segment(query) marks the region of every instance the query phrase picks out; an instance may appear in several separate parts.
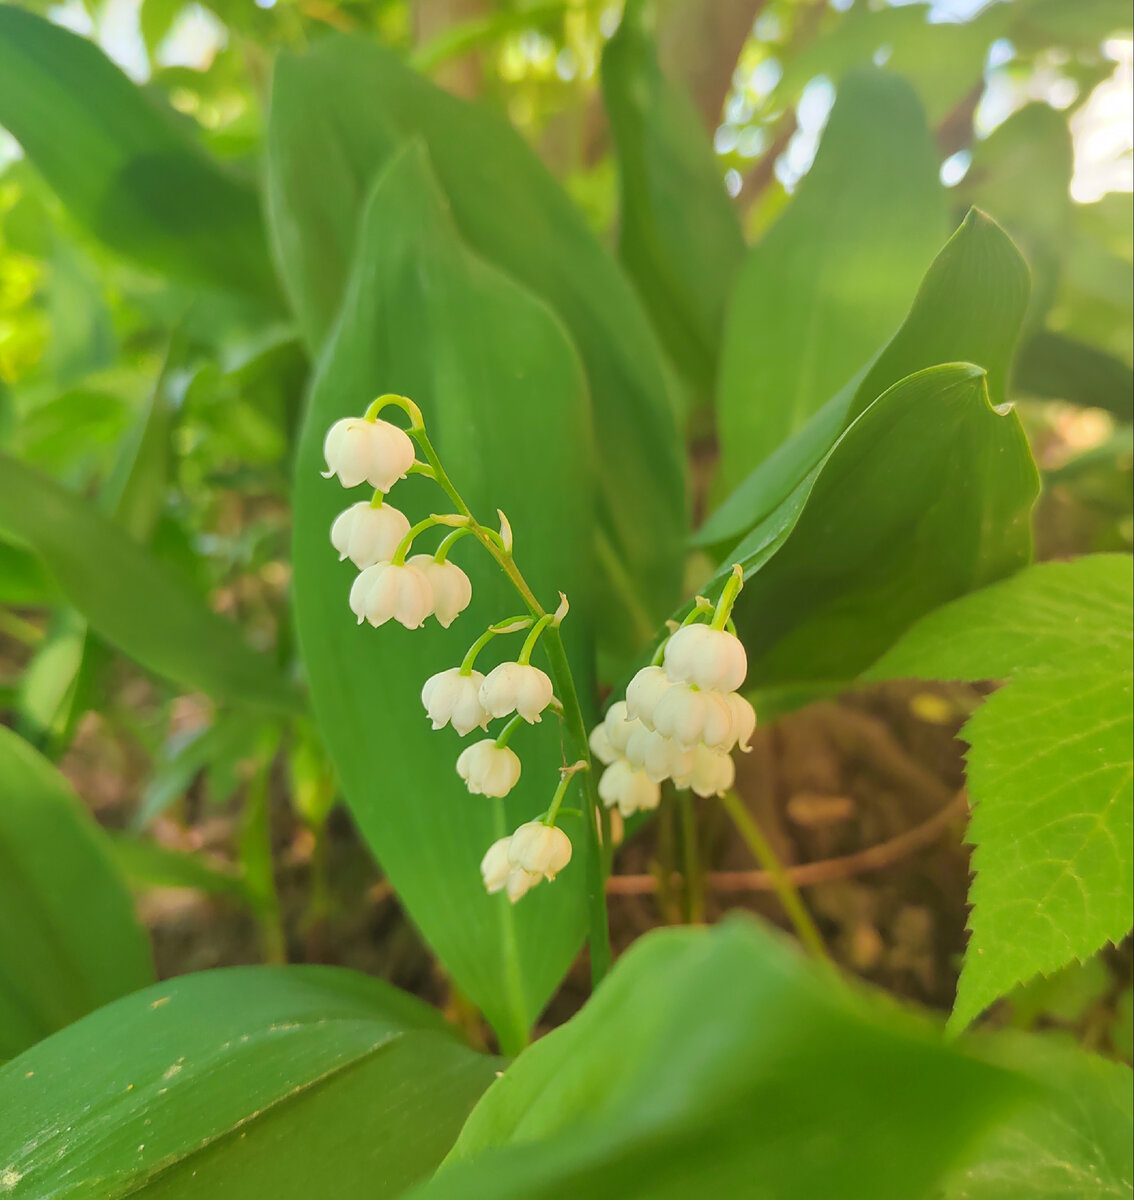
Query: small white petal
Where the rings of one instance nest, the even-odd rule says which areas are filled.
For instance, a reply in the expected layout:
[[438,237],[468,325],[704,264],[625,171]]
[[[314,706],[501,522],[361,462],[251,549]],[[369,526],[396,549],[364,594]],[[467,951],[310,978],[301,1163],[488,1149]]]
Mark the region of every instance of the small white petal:
[[660,800],[660,786],[648,778],[644,771],[635,769],[623,758],[607,767],[599,781],[598,792],[606,808],[617,806],[623,818],[631,816],[634,812],[656,808]]
[[539,722],[541,712],[551,703],[553,696],[553,684],[545,672],[531,665],[509,662],[501,664],[489,672],[480,690],[480,702],[493,718],[504,717],[515,711],[530,724]]
[[339,514],[332,526],[331,541],[340,556],[340,561],[348,557],[360,569],[391,559],[399,544],[410,529],[409,521],[400,511],[388,504],[375,508],[367,501],[360,501]]
[[751,749],[750,740],[757,726],[757,716],[752,704],[736,692],[728,693],[725,698],[729,705],[732,717],[732,727],[729,740],[724,749],[731,749],[735,746],[747,754]]
[[736,691],[743,683],[747,670],[747,660],[743,645],[738,638],[724,630],[717,630],[702,624],[693,624],[679,629],[670,639],[665,648],[664,659],[665,671],[671,681],[691,683],[702,689],[723,692]]
[[653,715],[659,702],[672,685],[664,669],[659,666],[647,666],[638,671],[627,687],[626,698],[627,712],[629,717],[640,721],[649,728],[654,728]]
[[608,765],[616,760],[618,754],[612,745],[604,723],[600,723],[592,730],[589,740],[589,744],[592,754],[601,762]]
[[474,728],[488,726],[489,716],[479,702],[479,689],[485,677],[475,670],[464,676],[458,668],[452,668],[430,677],[423,687],[421,696],[423,704],[435,730],[450,724],[459,735],[464,736]]
[[513,835],[508,850],[508,857],[512,865],[543,876],[550,880],[571,860],[571,843],[566,834],[556,827],[546,825],[537,820],[520,826]]
[[628,718],[628,707],[626,701],[617,701],[609,707],[604,719],[604,725],[609,742],[616,754],[624,754],[629,739],[634,730],[639,727],[639,723]]
[[508,857],[508,849],[511,839],[504,837],[494,842],[483,857],[480,868],[485,887],[490,895],[505,889],[512,867]]
[[459,614],[468,606],[472,597],[471,583],[464,571],[454,563],[447,560],[439,564],[430,553],[410,557],[407,565],[416,567],[428,578],[433,592],[433,614],[443,628],[448,628]]

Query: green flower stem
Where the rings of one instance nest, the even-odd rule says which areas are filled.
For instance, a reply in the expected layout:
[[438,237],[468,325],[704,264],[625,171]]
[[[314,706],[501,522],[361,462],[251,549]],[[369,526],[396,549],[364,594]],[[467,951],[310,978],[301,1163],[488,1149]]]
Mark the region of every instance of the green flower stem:
[[543,823],[550,827],[554,826],[568,787],[575,774],[581,771],[589,770],[588,764],[580,760],[570,767],[562,768],[560,772],[560,780],[546,814],[543,819]]
[[505,725],[496,739],[495,744],[496,748],[501,749],[505,748],[517,728],[524,723],[524,718],[517,713]]
[[723,630],[729,619],[733,605],[743,585],[743,568],[738,564],[734,564],[731,574],[722,591],[711,624],[712,629]]
[[468,524],[454,529],[444,537],[437,549],[434,556],[436,563],[443,564],[446,560],[450,549],[454,543],[464,536],[474,533]]
[[459,669],[459,673],[466,676],[471,674],[477,657],[482,649],[495,637],[505,633],[516,632],[529,627],[532,623],[530,618],[523,616],[496,623],[491,626],[475,641],[466,654]]
[[543,614],[535,623],[524,642],[517,660],[519,664],[527,665],[534,650],[540,636],[553,620],[552,614]]
[[440,524],[444,523],[434,516],[429,516],[412,526],[399,543],[391,560],[392,565],[400,566],[405,564],[405,560],[415,538],[421,533]]
[[[609,824],[599,801],[590,754],[587,732],[570,667],[559,631],[553,627],[547,630],[542,642],[551,667],[551,674],[564,709],[563,718],[578,755],[589,767],[585,774],[588,815],[583,824],[588,843],[586,891],[588,899],[590,948],[592,983],[597,986],[609,969],[611,958],[602,855],[600,849],[600,829],[604,830],[609,842]],[[445,470],[425,430],[420,409],[408,398],[390,395],[377,399],[371,407],[377,411],[388,404],[395,404],[409,415],[411,423],[409,433],[417,442],[438,483],[452,502],[456,511],[467,518],[467,527],[482,543],[512,583],[537,622],[547,614],[530,588],[500,536],[477,521]]]
[[385,495],[380,489],[376,489],[370,502],[370,507],[374,509],[378,509],[382,507],[385,501]]
[[702,924],[705,918],[704,893],[704,882],[699,853],[695,811],[691,794],[687,789],[681,789],[677,797],[681,824],[686,908],[688,921],[692,924]]
[[800,940],[817,960],[830,962],[829,956],[819,931],[803,903],[798,892],[787,876],[782,864],[747,808],[734,791],[728,791],[720,798],[723,806],[760,866],[770,874],[776,892]]

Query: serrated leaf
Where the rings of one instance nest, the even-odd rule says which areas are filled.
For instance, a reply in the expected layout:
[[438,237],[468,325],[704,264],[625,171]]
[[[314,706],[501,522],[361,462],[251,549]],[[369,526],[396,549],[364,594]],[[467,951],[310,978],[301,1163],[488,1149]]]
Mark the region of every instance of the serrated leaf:
[[781,219],[750,252],[736,280],[727,318],[716,402],[722,439],[721,480],[732,487],[779,446],[861,369],[900,322],[946,231],[946,213],[935,148],[916,95],[902,79],[877,70],[851,73],[841,85],[815,161]]
[[135,918],[132,901],[104,835],[87,814],[63,777],[17,735],[0,726],[0,1060],[12,1057],[40,1039],[128,991],[148,985],[154,979],[147,937]]
[[185,1200],[264,1196],[294,1200],[326,1195],[341,1200],[390,1199],[429,1173],[452,1143],[471,1105],[492,1078],[498,1062],[460,1044],[434,1010],[380,981],[341,969],[321,967],[252,967],[194,973],[147,988],[100,1009],[28,1050],[0,1070],[0,1193],[12,1200],[117,1200],[125,1196]]
[[1132,760],[1134,680],[1131,616],[1134,600],[1129,557],[1097,554],[1069,564],[1043,564],[928,615],[867,673],[869,678],[1009,679],[968,722],[962,735],[969,742],[968,785],[974,808],[969,837],[974,844],[971,931],[953,1019],[961,1027],[1016,984],[1088,956],[1108,941],[1118,941],[1130,930],[1134,891],[1134,764]]
[[746,248],[736,212],[725,190],[721,169],[696,109],[685,92],[662,73],[654,40],[647,28],[646,3],[628,3],[615,36],[607,44],[602,57],[602,89],[614,139],[620,183],[619,253],[669,354],[703,396],[710,395],[716,371],[726,303]]
[[151,268],[191,282],[226,288],[272,303],[278,297],[255,189],[226,172],[186,135],[176,117],[136,86],[93,43],[60,26],[8,3],[0,6],[0,120],[73,214],[107,245]]
[[[393,159],[374,187],[360,226],[356,266],[339,323],[323,355],[297,460],[294,548],[296,619],[318,721],[354,816],[409,913],[465,995],[482,1008],[508,1046],[521,1044],[582,940],[586,838],[578,816],[564,820],[576,857],[552,886],[538,888],[513,908],[502,895],[486,896],[477,866],[490,843],[547,807],[563,752],[555,718],[519,731],[511,744],[524,762],[519,784],[503,802],[469,795],[454,769],[461,744],[451,729],[433,732],[419,702],[422,683],[435,672],[455,665],[485,627],[523,609],[515,590],[471,538],[458,543],[452,556],[473,581],[473,602],[451,629],[357,626],[347,603],[354,570],[337,562],[327,534],[335,514],[359,497],[320,477],[324,433],[337,418],[363,411],[376,395],[401,392],[418,402],[449,475],[483,521],[501,508],[513,522],[517,561],[546,607],[564,590],[572,605],[562,629],[585,710],[593,716],[592,619],[593,462],[584,377],[566,333],[546,305],[467,249],[457,232],[423,146],[416,142]],[[446,503],[433,482],[414,476],[395,487],[390,501],[416,520]],[[518,646],[511,640],[486,652],[484,669]],[[436,532],[420,548],[436,546]]]

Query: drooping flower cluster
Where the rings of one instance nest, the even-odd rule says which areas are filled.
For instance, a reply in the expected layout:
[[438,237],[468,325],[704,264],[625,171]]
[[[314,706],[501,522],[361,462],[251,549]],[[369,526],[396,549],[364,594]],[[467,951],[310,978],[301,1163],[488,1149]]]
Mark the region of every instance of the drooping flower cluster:
[[627,687],[625,697],[610,706],[603,722],[594,729],[589,742],[594,755],[607,765],[598,785],[599,796],[608,808],[616,808],[623,817],[658,807],[661,783],[669,778],[677,788],[689,788],[702,797],[724,794],[734,783],[735,768],[731,754],[735,747],[747,752],[757,719],[751,704],[738,693],[748,669],[744,646],[735,635],[722,627],[741,580],[738,567],[711,624],[698,623],[699,618],[713,609],[706,601],[698,605],[689,621],[665,641],[660,660],[639,670]]
[[[451,545],[462,536],[473,534],[503,566],[513,568],[511,528],[501,512],[499,535],[476,522],[443,471],[425,431],[419,408],[404,397],[385,396],[374,402],[364,416],[336,421],[324,442],[328,478],[336,476],[348,489],[366,482],[375,489],[372,500],[353,503],[332,523],[331,540],[342,561],[349,558],[359,571],[350,590],[349,603],[359,622],[378,627],[393,619],[409,629],[419,629],[431,615],[446,629],[473,599],[469,577],[447,557]],[[529,661],[540,637],[549,627],[557,628],[568,610],[565,596],[553,615],[539,610],[526,587],[523,593],[533,613],[494,624],[474,643],[460,665],[432,675],[422,688],[421,701],[434,730],[450,725],[462,738],[476,729],[487,731],[490,721],[509,717],[497,736],[488,736],[466,747],[456,759],[456,771],[471,794],[500,798],[509,794],[521,776],[521,759],[507,744],[518,725],[539,723],[548,706],[560,709],[550,677]],[[504,891],[513,903],[544,878],[552,881],[571,859],[571,841],[555,824],[568,782],[587,762],[560,769],[560,783],[546,812],[490,846],[480,867],[488,892]],[[404,514],[386,502],[386,492],[413,471],[435,479],[460,511],[446,516],[432,515],[412,526]],[[529,630],[517,660],[501,663],[485,675],[475,669],[476,656],[495,636]],[[433,526],[451,527],[434,553],[407,556],[417,536]],[[409,432],[377,417],[385,405],[397,405],[410,415]],[[416,461],[415,438],[426,454],[427,463]]]
[[471,601],[471,584],[466,574],[446,557],[450,546],[444,541],[434,555],[416,555],[407,562],[406,555],[417,532],[402,512],[385,502],[385,497],[397,481],[406,477],[415,464],[415,447],[410,435],[397,426],[374,415],[336,421],[325,438],[326,478],[337,476],[344,487],[352,488],[366,482],[375,489],[372,500],[356,502],[337,516],[331,527],[331,542],[343,560],[349,558],[360,571],[350,590],[349,603],[360,625],[364,620],[377,627],[393,619],[410,629],[420,628],[432,614],[446,628]]

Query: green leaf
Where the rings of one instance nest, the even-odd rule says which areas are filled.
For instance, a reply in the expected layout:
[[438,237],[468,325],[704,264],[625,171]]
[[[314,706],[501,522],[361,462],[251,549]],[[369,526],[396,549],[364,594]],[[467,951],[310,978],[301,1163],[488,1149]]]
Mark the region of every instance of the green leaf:
[[1027,325],[1030,332],[1038,327],[1054,301],[1063,263],[1071,241],[1073,210],[1070,189],[1073,166],[1073,149],[1067,116],[1042,103],[1031,103],[1014,113],[986,138],[975,143],[971,165],[957,191],[963,202],[983,209],[1008,231],[1023,251],[1030,268],[1033,285]]
[[203,690],[214,697],[279,710],[293,710],[300,704],[292,687],[279,676],[269,659],[246,646],[237,627],[210,611],[204,603],[97,509],[19,461],[0,454],[0,531],[33,547],[71,603],[102,637],[145,667],[183,687]]
[[1042,330],[1026,341],[1021,349],[1013,379],[1016,388],[1036,396],[1063,400],[1089,407],[1101,408],[1128,422],[1134,419],[1134,371],[1119,359],[1085,343],[1060,333]]
[[1016,247],[999,226],[985,215],[974,209],[934,259],[899,330],[862,372],[828,402],[798,431],[750,473],[701,528],[694,539],[698,545],[723,545],[740,537],[783,502],[847,426],[883,393],[905,377],[943,362],[972,362],[986,371],[988,389],[994,406],[1004,404],[1009,363],[1028,303],[1028,270]]
[[[453,731],[431,732],[418,695],[429,675],[456,664],[485,626],[524,608],[493,562],[469,538],[458,544],[453,557],[473,580],[473,603],[451,630],[357,627],[347,604],[353,568],[337,563],[327,534],[335,514],[359,497],[320,477],[324,433],[337,418],[362,411],[375,395],[398,391],[419,403],[448,472],[474,511],[487,521],[499,507],[513,520],[518,563],[546,608],[562,589],[572,602],[563,630],[583,705],[592,716],[592,457],[582,370],[561,325],[541,302],[464,248],[420,143],[394,158],[372,193],[360,227],[355,274],[316,379],[297,461],[294,552],[297,623],[317,719],[354,816],[411,916],[460,987],[488,1015],[507,1047],[521,1043],[578,949],[582,937],[585,842],[579,817],[563,822],[575,845],[575,859],[552,886],[539,887],[516,907],[483,891],[477,864],[490,843],[547,807],[563,752],[556,720],[520,730],[511,743],[525,765],[520,783],[503,803],[469,795],[454,770],[460,745]],[[430,480],[412,476],[393,491],[391,501],[415,519],[438,508],[440,493]],[[482,670],[519,646],[491,646]]]
[[13,1200],[148,1197],[180,1200],[261,1195],[290,1200],[326,1195],[341,1200],[393,1197],[430,1172],[451,1144],[475,1099],[493,1077],[497,1062],[457,1043],[434,1011],[379,981],[339,969],[316,967],[253,967],[198,973],[150,987],[93,1013],[0,1069],[0,1177]]
[[969,836],[974,845],[970,936],[952,1020],[962,1027],[1018,983],[1087,957],[1107,941],[1119,941],[1131,927],[1134,818],[1134,736],[1131,614],[1134,602],[1129,556],[1092,555],[1070,564],[1042,564],[928,615],[867,673],[869,678],[1009,679],[1008,685],[990,697],[965,726],[962,736],[969,742],[968,787],[974,807]]
[[990,1119],[1000,1116],[1021,1091],[1012,1076],[945,1046],[937,1032],[880,997],[856,994],[750,920],[731,920],[712,929],[685,929],[651,933],[631,947],[580,1014],[524,1052],[480,1101],[441,1172],[413,1196],[540,1200],[585,1195],[596,1200],[634,1195],[666,1200],[696,1196],[763,1196],[797,1200],[826,1196],[847,1200],[902,1200],[921,1195]]
[[621,191],[620,255],[670,355],[702,395],[711,394],[719,354],[726,302],[746,247],[737,215],[725,190],[721,170],[697,112],[686,93],[662,74],[654,39],[646,27],[644,2],[628,4],[616,34],[607,44],[602,57],[602,88],[616,149]]
[[1134,1113],[1130,1068],[1055,1043],[1049,1039],[1002,1032],[973,1047],[981,1047],[984,1057],[1003,1067],[1017,1070],[1041,1084],[1044,1092],[996,1128],[949,1180],[944,1192],[945,1200],[1105,1200],[1128,1196],[1134,1176],[1134,1139],[1130,1136]]
[[902,79],[877,70],[851,73],[840,88],[815,161],[783,216],[748,256],[738,276],[727,319],[717,398],[722,444],[721,478],[732,486],[799,428],[870,359],[901,319],[945,231],[945,206],[935,147],[916,96]]
[[[15,734],[0,726],[0,1059],[8,1058],[106,1002],[153,981],[148,940],[135,917],[131,898],[116,868],[104,834],[88,816],[62,776]],[[16,1113],[0,1103],[8,1118]]]
[[142,836],[122,833],[111,833],[110,838],[111,852],[122,873],[136,887],[192,888],[211,894],[228,896],[246,902],[250,901],[249,891],[238,871],[222,861],[207,859],[199,854],[173,850]]
[[36,606],[45,604],[54,598],[55,588],[37,557],[28,550],[5,540],[0,540],[0,603],[13,606]]
[[849,426],[818,466],[726,558],[704,594],[715,597],[736,561],[744,567],[746,581],[733,613],[748,652],[748,683],[757,689],[849,680],[881,654],[913,622],[942,603],[1018,570],[1031,556],[1029,514],[1038,491],[1038,475],[1017,415],[992,408],[983,371],[970,364],[948,364],[917,372],[888,389]]
[[184,124],[131,82],[92,42],[14,5],[0,5],[0,119],[72,213],[108,246],[152,269],[190,282],[229,289],[272,302],[277,296],[255,189],[227,173],[184,133]]
[[[310,346],[317,347],[335,319],[353,261],[361,207],[380,169],[407,139],[422,136],[457,227],[468,246],[552,306],[568,330],[583,362],[592,399],[600,461],[602,549],[612,616],[601,632],[620,653],[631,652],[646,641],[681,593],[681,551],[687,525],[683,450],[676,426],[673,388],[647,317],[630,286],[558,185],[516,131],[488,110],[458,101],[409,69],[390,52],[362,39],[327,37],[302,57],[281,54],[276,67],[268,135],[268,192],[272,234],[281,273]],[[634,623],[617,630],[614,622],[629,609]]]

